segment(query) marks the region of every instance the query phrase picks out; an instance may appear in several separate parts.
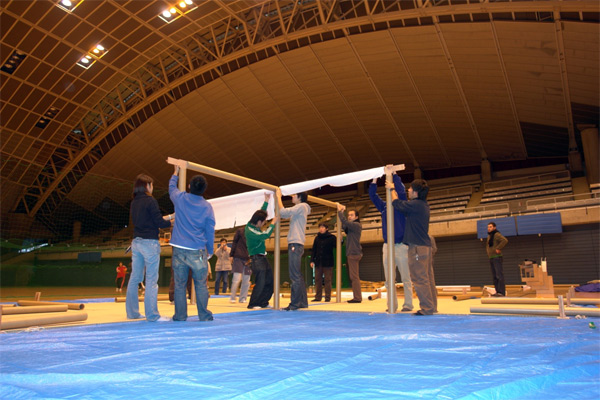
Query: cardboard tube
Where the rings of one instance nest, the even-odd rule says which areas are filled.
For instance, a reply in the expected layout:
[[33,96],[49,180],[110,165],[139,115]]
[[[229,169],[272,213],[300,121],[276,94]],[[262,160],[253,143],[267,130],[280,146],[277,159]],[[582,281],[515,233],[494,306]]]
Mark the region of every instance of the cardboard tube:
[[73,303],[49,302],[43,301],[21,300],[18,300],[17,303],[20,306],[31,306],[54,305],[67,305],[68,309],[75,310],[80,310],[84,309],[85,306],[82,302],[81,304]]
[[57,312],[66,312],[68,308],[66,304],[62,305],[52,305],[32,306],[18,307],[6,308],[2,310],[4,315],[23,314],[34,313]]
[[457,295],[452,296],[452,299],[456,301],[460,301],[464,300],[475,299],[479,298],[481,294],[479,293],[475,294]]
[[[524,298],[502,297],[493,297],[491,298],[482,298],[481,300],[482,304],[558,304],[558,298]],[[585,299],[571,298],[571,304],[590,305],[600,305],[600,299]]]
[[[470,307],[470,313],[500,314],[519,314],[538,315],[559,316],[559,309],[531,309],[509,308],[476,307]],[[589,309],[585,308],[573,308],[565,310],[565,315],[570,316],[583,315],[593,317],[600,317],[600,310]]]
[[454,297],[467,296],[471,297],[474,296],[480,297],[481,296],[481,292],[477,292],[469,291],[465,293],[449,292],[442,292],[438,291],[437,293],[438,297],[444,297],[446,296],[454,298]]
[[368,300],[373,300],[377,299],[381,297],[381,293],[378,291],[376,294],[368,296]]
[[[162,300],[169,300],[169,295],[167,294],[160,294],[157,296],[157,300],[161,301]],[[124,296],[120,296],[122,297],[115,297],[115,302],[124,302],[126,301],[126,297]],[[138,299],[138,301],[144,301],[144,296],[139,296]]]
[[34,326],[56,324],[71,322],[83,321],[87,320],[88,315],[84,312],[74,312],[70,313],[70,312],[52,315],[38,316],[26,319],[12,320],[7,321],[5,317],[2,319],[0,327],[1,330],[26,328]]

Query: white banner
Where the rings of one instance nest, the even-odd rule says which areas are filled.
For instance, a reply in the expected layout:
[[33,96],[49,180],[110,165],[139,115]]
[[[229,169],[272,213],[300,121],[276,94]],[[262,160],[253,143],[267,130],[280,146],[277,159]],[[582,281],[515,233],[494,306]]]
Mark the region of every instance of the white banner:
[[[213,199],[209,200],[214,210],[217,230],[231,228],[237,226],[245,225],[250,219],[252,215],[256,210],[260,209],[264,201],[264,193],[272,194],[267,211],[270,219],[274,217],[274,193],[263,189]],[[337,187],[341,187],[360,182],[369,181],[385,174],[384,167],[378,167],[370,169],[333,176],[302,182],[286,185],[280,187],[283,195],[290,195],[307,191],[329,185]]]

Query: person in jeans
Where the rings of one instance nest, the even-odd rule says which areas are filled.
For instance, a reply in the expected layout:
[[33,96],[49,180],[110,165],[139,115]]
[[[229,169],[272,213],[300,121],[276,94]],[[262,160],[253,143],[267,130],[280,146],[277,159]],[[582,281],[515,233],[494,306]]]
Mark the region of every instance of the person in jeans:
[[[231,293],[230,302],[235,304],[237,291],[241,281],[241,285],[239,297],[239,303],[245,303],[250,285],[250,279],[252,271],[250,267],[250,261],[246,244],[245,231],[245,227],[241,227],[237,229],[233,239],[230,251],[233,276],[231,286]],[[268,201],[269,196],[265,194],[266,201]]]
[[437,312],[437,292],[433,268],[431,240],[428,233],[430,216],[430,209],[426,200],[429,189],[426,180],[416,179],[410,185],[408,196],[409,200],[400,200],[392,182],[386,182],[386,187],[392,190],[392,205],[406,216],[406,227],[403,241],[408,244],[408,260],[411,279],[419,300],[420,308],[414,315],[431,315]]
[[219,295],[219,287],[222,279],[223,282],[222,285],[223,293],[226,293],[227,288],[228,284],[228,277],[232,267],[230,259],[230,250],[227,244],[227,239],[223,238],[220,241],[220,245],[215,252],[217,259],[215,266],[216,275],[215,284],[215,295]]
[[362,303],[362,298],[361,285],[359,275],[359,263],[362,257],[362,248],[360,244],[360,240],[362,232],[362,226],[359,219],[359,215],[357,210],[348,210],[348,219],[344,215],[344,211],[346,207],[338,203],[337,205],[338,213],[338,217],[342,224],[342,228],[346,234],[346,253],[349,271],[349,279],[350,277],[353,293],[353,299],[349,300],[348,303]]
[[311,209],[307,202],[307,193],[301,193],[292,195],[292,202],[295,206],[288,208],[284,208],[281,198],[281,191],[277,188],[277,196],[279,204],[281,218],[290,218],[290,224],[287,238],[288,244],[288,258],[289,274],[291,282],[291,300],[289,305],[282,310],[291,311],[301,308],[308,308],[308,303],[305,282],[301,272],[301,260],[304,252],[305,234],[307,221],[307,217],[310,213]]
[[255,275],[255,285],[250,298],[247,308],[252,309],[269,308],[269,302],[273,294],[274,285],[273,280],[273,272],[266,256],[266,249],[265,242],[271,235],[277,221],[277,217],[273,218],[269,227],[263,232],[262,227],[266,224],[268,201],[265,201],[261,209],[255,212],[248,223],[245,228],[245,234],[248,252],[251,263],[251,267],[252,271]]
[[127,287],[126,302],[126,314],[128,319],[138,319],[145,318],[139,313],[138,286],[144,279],[145,270],[146,290],[144,301],[145,316],[146,321],[169,320],[160,316],[157,305],[158,285],[158,275],[160,256],[159,228],[166,228],[171,226],[172,215],[162,216],[157,201],[152,197],[153,187],[153,179],[147,175],[139,174],[134,181],[133,198],[130,208],[131,219],[134,226],[133,240],[131,245],[132,257],[132,270]]
[[169,182],[169,195],[175,207],[176,218],[170,243],[173,249],[172,265],[175,285],[174,292],[175,312],[172,320],[179,321],[187,321],[187,315],[186,288],[189,270],[191,270],[195,288],[197,309],[199,321],[209,321],[213,320],[212,312],[207,309],[209,295],[206,282],[208,273],[208,259],[212,256],[215,234],[215,219],[212,207],[203,196],[207,186],[207,181],[203,176],[197,175],[192,178],[189,185],[189,193],[178,190],[179,166],[174,166],[174,173]]
[[316,292],[313,301],[321,301],[323,289],[323,279],[325,282],[325,302],[331,301],[332,277],[332,271],[334,263],[333,250],[336,246],[336,236],[332,235],[328,230],[328,225],[324,223],[319,223],[319,232],[315,238],[313,244],[311,260],[311,267],[315,269],[315,278]]
[[[401,311],[413,311],[412,284],[408,264],[408,246],[403,242],[406,217],[398,210],[392,208],[394,221],[394,262],[400,274],[404,289],[404,302]],[[369,197],[377,209],[381,213],[382,221],[382,228],[383,240],[382,253],[384,273],[387,287],[388,275],[388,243],[387,220],[387,203],[381,199],[377,193],[376,177],[369,186]],[[393,171],[392,176],[395,189],[398,196],[401,200],[407,200],[406,191],[400,177]],[[394,312],[396,312],[398,305],[397,297],[393,296],[393,302]],[[388,289],[388,294],[395,292]],[[393,282],[397,281],[395,280],[395,272]]]
[[488,236],[486,243],[486,251],[490,261],[490,265],[494,284],[496,292],[493,296],[496,297],[502,297],[506,295],[505,282],[503,272],[503,255],[501,250],[505,247],[508,241],[497,229],[495,222],[489,222],[487,226]]

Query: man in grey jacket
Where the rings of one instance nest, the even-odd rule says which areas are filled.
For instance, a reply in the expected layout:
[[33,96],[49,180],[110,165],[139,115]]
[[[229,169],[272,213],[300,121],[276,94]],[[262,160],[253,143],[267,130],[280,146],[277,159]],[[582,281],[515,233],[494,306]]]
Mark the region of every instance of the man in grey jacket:
[[338,217],[342,224],[342,228],[346,234],[346,253],[348,265],[349,275],[351,282],[353,293],[353,299],[349,300],[348,303],[361,303],[362,299],[361,284],[359,274],[359,262],[363,256],[362,251],[362,247],[360,244],[360,240],[362,232],[362,226],[359,220],[359,215],[357,210],[349,210],[347,219],[344,214],[346,207],[338,203],[337,205]]
[[284,208],[281,197],[281,191],[277,189],[277,195],[280,211],[280,218],[290,218],[290,223],[288,235],[288,258],[289,272],[291,283],[291,300],[289,305],[282,310],[291,311],[301,308],[308,308],[308,303],[305,282],[301,272],[301,258],[304,252],[305,234],[308,214],[310,214],[311,209],[307,202],[307,193],[301,193],[292,195],[292,202],[295,206],[288,208]]

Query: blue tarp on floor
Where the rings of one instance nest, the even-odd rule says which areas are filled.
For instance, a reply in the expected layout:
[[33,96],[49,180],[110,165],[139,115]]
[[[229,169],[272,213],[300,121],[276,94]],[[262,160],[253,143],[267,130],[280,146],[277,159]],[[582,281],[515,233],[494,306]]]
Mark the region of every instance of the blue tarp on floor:
[[394,399],[598,399],[600,395],[600,331],[589,327],[589,320],[528,317],[450,316],[417,317],[409,315],[313,312],[287,312],[263,310],[255,312],[217,315],[214,322],[199,321],[151,323],[147,321],[54,329],[0,335],[0,399],[66,398],[89,399],[131,398],[142,399]]

